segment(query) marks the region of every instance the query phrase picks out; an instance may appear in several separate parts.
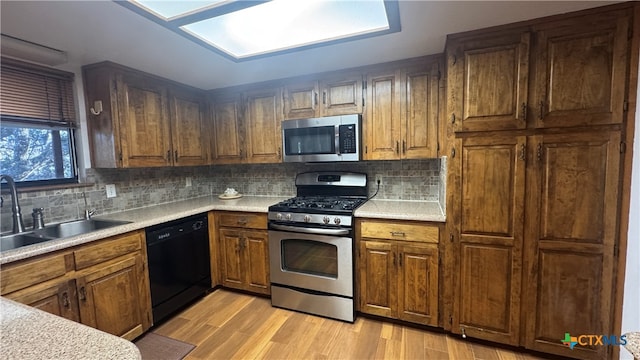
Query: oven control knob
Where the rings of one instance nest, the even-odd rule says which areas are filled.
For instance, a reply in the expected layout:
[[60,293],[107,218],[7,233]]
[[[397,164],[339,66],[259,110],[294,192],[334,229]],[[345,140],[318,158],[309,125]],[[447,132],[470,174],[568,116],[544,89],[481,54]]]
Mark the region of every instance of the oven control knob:
[[290,221],[292,220],[292,216],[289,212],[289,214],[285,214],[287,215],[285,216],[286,220]]
[[311,216],[307,215],[305,215],[303,219],[304,219],[304,222],[308,222],[306,223],[310,222],[311,218]]
[[328,216],[324,216],[323,218],[323,222],[324,224],[328,224],[330,222],[330,218]]
[[334,223],[337,225],[339,225],[341,221],[340,218],[336,217],[335,219],[334,217]]
[[276,215],[276,219],[278,220],[282,220],[283,219],[283,215],[281,213],[277,213]]

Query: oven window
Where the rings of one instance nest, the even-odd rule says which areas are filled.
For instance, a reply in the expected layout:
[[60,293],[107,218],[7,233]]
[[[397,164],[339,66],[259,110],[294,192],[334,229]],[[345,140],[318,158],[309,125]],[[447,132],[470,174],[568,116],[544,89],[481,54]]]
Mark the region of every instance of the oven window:
[[317,127],[289,129],[284,129],[285,147],[285,154],[288,155],[325,154],[335,154],[335,126],[322,126]]
[[285,239],[281,243],[283,269],[287,271],[301,273],[316,275],[334,278],[338,278],[338,257],[337,246],[315,241],[307,240]]

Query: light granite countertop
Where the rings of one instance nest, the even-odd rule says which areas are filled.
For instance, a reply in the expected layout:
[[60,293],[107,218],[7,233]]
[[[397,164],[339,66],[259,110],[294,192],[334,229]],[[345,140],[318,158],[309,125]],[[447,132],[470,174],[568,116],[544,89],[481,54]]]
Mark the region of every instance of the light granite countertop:
[[112,359],[116,360],[141,359],[140,351],[132,342],[73,321],[0,297],[0,359]]
[[[208,196],[187,200],[94,217],[98,219],[130,221],[130,223],[67,238],[48,241],[19,248],[0,252],[0,265],[80,245],[105,238],[163,223],[189,216],[203,213],[214,210],[218,211],[267,212],[269,206],[284,200],[289,197],[251,196],[244,196],[238,199],[226,200],[220,199],[216,196]],[[368,201],[356,210],[354,216],[359,217],[439,222],[445,222],[445,217],[438,202],[395,200],[377,200],[373,199]]]
[[359,217],[404,220],[426,221],[433,222],[445,222],[446,218],[438,202],[426,201],[394,200],[381,200],[371,199],[357,209],[356,210],[354,216]]
[[48,241],[19,248],[0,252],[0,265],[64,249],[132,231],[193,215],[207,212],[213,210],[221,210],[251,212],[267,212],[269,206],[288,198],[280,197],[244,196],[238,199],[226,200],[219,199],[218,197],[207,196],[198,198],[154,206],[94,217],[96,219],[119,220],[130,221],[130,223],[67,238]]

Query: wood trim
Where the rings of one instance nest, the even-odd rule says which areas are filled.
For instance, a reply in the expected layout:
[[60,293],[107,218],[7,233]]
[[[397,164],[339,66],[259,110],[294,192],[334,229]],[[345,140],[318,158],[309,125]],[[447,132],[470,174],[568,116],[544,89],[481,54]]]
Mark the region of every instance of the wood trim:
[[[626,124],[622,133],[622,139],[626,144],[626,149],[621,162],[621,181],[619,206],[620,210],[620,218],[618,240],[618,257],[614,260],[616,269],[615,285],[613,304],[614,308],[612,330],[615,334],[620,334],[622,330],[622,313],[624,297],[624,287],[625,283],[630,205],[630,197],[634,139],[636,123],[638,78],[640,55],[640,6],[636,2],[633,9],[632,37],[630,41],[630,54],[628,74],[627,93],[628,109],[624,120]],[[619,347],[613,347],[612,358],[618,358],[620,351]]]

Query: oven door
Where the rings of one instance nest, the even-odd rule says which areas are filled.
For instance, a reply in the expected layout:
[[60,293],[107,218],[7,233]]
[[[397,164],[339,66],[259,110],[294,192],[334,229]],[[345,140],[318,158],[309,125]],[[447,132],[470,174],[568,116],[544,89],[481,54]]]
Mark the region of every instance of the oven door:
[[351,237],[332,236],[269,230],[270,275],[271,283],[349,297],[353,297],[353,242]]

